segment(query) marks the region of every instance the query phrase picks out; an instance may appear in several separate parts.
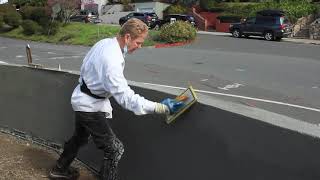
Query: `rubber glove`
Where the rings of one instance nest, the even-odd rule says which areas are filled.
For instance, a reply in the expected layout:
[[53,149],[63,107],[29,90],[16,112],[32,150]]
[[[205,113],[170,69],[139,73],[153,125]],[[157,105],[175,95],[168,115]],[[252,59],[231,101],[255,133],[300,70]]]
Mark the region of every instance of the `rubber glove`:
[[[156,113],[158,109],[158,112],[161,111],[165,113],[166,114],[172,114],[177,112],[180,108],[184,106],[185,103],[182,101],[178,101],[175,99],[167,98],[165,99],[159,103],[161,105],[157,105],[156,110],[155,109]],[[164,105],[166,106],[163,106]],[[163,111],[164,110],[166,111]]]

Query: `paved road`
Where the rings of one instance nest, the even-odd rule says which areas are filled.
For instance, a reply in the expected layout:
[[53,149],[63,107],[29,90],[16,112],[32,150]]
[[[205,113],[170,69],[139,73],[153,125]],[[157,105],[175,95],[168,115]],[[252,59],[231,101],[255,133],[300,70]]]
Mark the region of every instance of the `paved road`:
[[[257,39],[235,39],[230,37],[206,35],[200,35],[195,43],[183,47],[158,49],[150,48],[144,48],[127,58],[125,74],[128,80],[181,87],[186,87],[190,81],[196,89],[223,94],[210,94],[213,96],[261,108],[313,123],[319,124],[320,94],[320,51],[320,46],[282,42],[268,42]],[[83,57],[90,47],[76,46],[64,46],[30,42],[35,63],[44,64],[45,66],[58,68],[59,64],[64,69],[79,71]],[[24,41],[0,38],[0,61],[21,64],[25,64],[26,60],[25,51],[25,46],[28,42]],[[292,106],[280,105],[276,103],[288,103]],[[245,97],[259,98],[247,100]],[[229,97],[230,94],[242,97]],[[271,100],[268,102],[260,102],[265,100]],[[296,105],[300,107],[291,107]]]

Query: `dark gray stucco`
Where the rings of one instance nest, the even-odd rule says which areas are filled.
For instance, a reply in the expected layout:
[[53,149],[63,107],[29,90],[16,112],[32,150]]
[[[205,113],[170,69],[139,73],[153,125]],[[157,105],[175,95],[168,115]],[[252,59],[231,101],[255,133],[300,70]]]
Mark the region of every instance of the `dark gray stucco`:
[[[200,99],[195,106],[175,123],[169,125],[165,124],[163,117],[154,115],[136,116],[132,113],[121,108],[112,100],[114,111],[114,118],[111,123],[115,132],[125,145],[125,153],[120,165],[121,176],[125,179],[136,180],[196,180],[211,180],[215,179],[226,180],[242,179],[247,180],[286,180],[311,180],[320,178],[320,159],[318,155],[320,144],[318,137],[314,137],[281,127],[278,127],[263,121],[217,108]],[[28,68],[16,66],[0,65],[0,125],[20,130],[32,135],[46,139],[61,144],[71,136],[73,129],[73,114],[70,103],[70,96],[77,83],[78,75],[72,73]],[[78,158],[97,170],[100,164],[101,152],[95,149],[94,145],[91,143],[80,151]],[[131,86],[135,91],[149,99],[156,101],[172,95],[145,87]]]

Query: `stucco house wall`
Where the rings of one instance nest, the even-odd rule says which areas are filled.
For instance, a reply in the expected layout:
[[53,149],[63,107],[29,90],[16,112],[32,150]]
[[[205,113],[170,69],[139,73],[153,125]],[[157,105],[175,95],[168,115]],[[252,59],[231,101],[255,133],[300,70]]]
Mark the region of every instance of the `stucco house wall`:
[[133,3],[135,9],[133,9],[137,12],[155,12],[158,16],[159,18],[163,18],[163,10],[165,10],[170,4],[158,2],[145,2],[143,3]]
[[108,0],[81,0],[81,9],[84,10],[86,5],[91,4],[96,4],[98,5],[98,9],[97,9],[100,16],[102,14],[102,10],[103,6],[105,6],[107,4]]

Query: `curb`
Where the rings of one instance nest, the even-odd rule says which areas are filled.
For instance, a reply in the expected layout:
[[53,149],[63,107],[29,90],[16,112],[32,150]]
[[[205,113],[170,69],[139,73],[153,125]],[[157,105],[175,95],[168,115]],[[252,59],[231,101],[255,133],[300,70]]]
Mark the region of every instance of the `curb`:
[[172,43],[158,44],[155,45],[154,48],[165,48],[170,47],[181,46],[191,43],[191,41],[186,41],[188,42],[180,42]]
[[[303,39],[291,38],[284,38],[283,37],[282,42],[288,42],[301,44],[305,44],[320,45],[320,40]],[[218,32],[212,32],[202,31],[198,31],[197,34],[213,35],[216,36],[231,36],[231,34],[230,33]]]
[[283,38],[282,41],[285,42],[289,42],[301,44],[309,44],[316,45],[320,45],[320,41],[318,40],[301,39],[289,38]]

